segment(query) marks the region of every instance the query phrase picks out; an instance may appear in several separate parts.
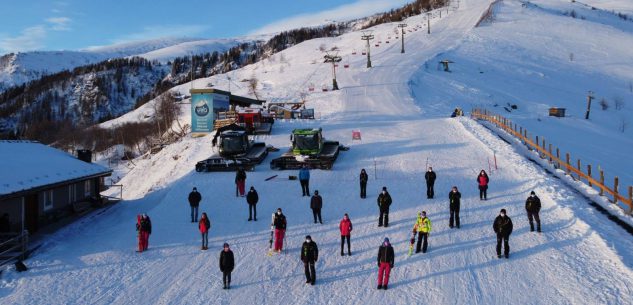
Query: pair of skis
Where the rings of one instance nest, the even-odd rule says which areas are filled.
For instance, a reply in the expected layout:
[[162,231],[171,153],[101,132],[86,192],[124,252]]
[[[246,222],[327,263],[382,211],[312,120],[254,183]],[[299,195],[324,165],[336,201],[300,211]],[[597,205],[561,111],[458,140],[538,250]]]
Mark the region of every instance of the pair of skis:
[[414,229],[412,233],[412,236],[410,240],[409,250],[408,251],[408,255],[406,256],[410,257],[413,253],[413,249],[415,242],[416,238],[416,234],[417,234],[416,230]]
[[273,245],[274,229],[274,225],[275,213],[272,214],[271,222],[271,226],[269,243],[269,247],[268,256],[272,256],[273,252]]

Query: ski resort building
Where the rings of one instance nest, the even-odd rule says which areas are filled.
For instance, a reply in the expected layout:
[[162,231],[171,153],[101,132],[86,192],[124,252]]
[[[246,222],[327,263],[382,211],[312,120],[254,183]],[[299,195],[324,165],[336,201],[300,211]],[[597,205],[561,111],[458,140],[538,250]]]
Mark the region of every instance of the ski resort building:
[[101,202],[100,192],[104,185],[104,177],[111,175],[112,170],[96,164],[91,163],[91,151],[79,151],[79,159],[62,151],[37,142],[27,141],[0,141],[0,211],[4,224],[8,223],[9,232],[22,232],[27,229],[32,235],[39,228],[70,214],[85,211],[96,203]]

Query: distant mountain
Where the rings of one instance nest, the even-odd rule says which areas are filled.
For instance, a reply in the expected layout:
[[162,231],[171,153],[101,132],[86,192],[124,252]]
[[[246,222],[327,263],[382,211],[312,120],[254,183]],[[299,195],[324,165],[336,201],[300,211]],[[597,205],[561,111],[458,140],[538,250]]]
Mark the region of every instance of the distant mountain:
[[145,58],[149,60],[157,60],[165,63],[177,57],[206,53],[215,51],[223,52],[240,43],[248,41],[248,39],[208,39],[204,40],[187,38],[166,38],[120,44],[109,46],[97,47],[76,51],[39,51],[12,53],[6,54],[0,57],[0,92],[14,86],[38,79],[45,75],[50,75],[62,71],[111,59],[136,56]]

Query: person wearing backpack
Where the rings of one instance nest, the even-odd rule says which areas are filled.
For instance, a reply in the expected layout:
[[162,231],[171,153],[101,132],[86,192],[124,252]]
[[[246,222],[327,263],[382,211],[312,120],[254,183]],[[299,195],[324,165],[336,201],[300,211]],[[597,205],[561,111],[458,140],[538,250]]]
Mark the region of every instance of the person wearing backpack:
[[[244,197],[245,195],[245,185],[246,177],[247,179],[246,173],[243,167],[241,167],[237,170],[236,174],[235,181],[239,195],[239,196]],[[236,195],[237,197],[237,192]]]
[[138,231],[139,239],[139,248],[138,252],[142,252],[148,249],[148,243],[149,237],[151,233],[152,227],[150,217],[146,214],[142,214],[138,219],[136,226],[136,230]]

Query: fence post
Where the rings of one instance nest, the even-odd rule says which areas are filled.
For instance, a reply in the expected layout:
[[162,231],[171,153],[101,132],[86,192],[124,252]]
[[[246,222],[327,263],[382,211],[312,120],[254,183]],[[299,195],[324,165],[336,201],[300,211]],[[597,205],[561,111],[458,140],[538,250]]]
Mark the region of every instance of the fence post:
[[[579,159],[577,159],[577,167],[580,173],[581,171],[582,173],[581,166],[581,160]],[[579,173],[578,176],[579,180],[581,180],[581,176]]]
[[552,145],[550,142],[549,147],[549,151],[550,158],[549,160],[551,164],[553,162],[552,155]]
[[566,153],[566,165],[567,165],[565,169],[565,171],[568,173],[566,174],[570,174],[570,169],[569,171],[570,163],[570,154],[568,153]]
[[603,170],[600,170],[600,191],[599,195],[602,196],[604,195],[604,174]]
[[[539,138],[537,134],[535,137],[535,148],[537,151],[538,153],[538,148],[540,141],[539,143]],[[539,152],[539,156],[540,158],[540,154]]]
[[593,186],[591,180],[590,180],[592,177],[592,168],[590,164],[588,164],[587,167],[587,171],[589,179],[588,178],[588,183],[591,188]]
[[559,170],[561,166],[560,161],[560,152],[559,148],[556,148],[557,165],[557,167]]
[[616,175],[616,177],[614,177],[614,198],[613,203],[616,204],[617,204],[618,196],[618,189],[619,183],[619,179]]
[[630,215],[633,214],[633,186],[629,186],[628,189],[628,195],[629,201],[631,204],[629,206],[629,210],[628,214]]

